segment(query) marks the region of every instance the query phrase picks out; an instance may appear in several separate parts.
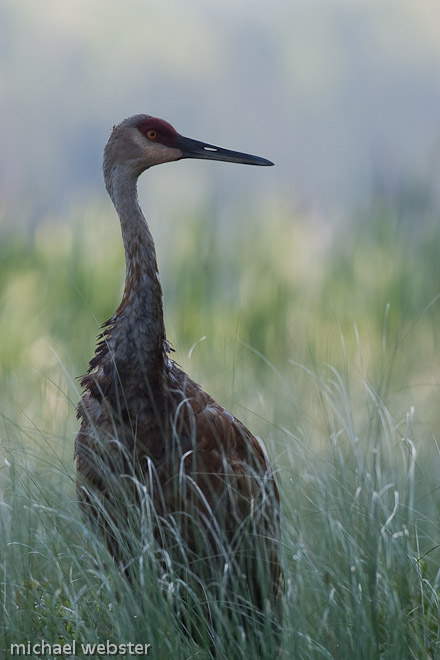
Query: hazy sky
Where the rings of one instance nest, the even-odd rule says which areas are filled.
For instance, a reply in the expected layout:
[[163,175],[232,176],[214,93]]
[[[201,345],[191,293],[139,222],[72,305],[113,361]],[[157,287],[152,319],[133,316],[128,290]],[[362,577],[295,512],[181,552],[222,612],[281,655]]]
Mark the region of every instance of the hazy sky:
[[0,9],[0,191],[4,205],[37,219],[40,215],[69,206],[75,199],[104,194],[100,174],[102,148],[112,125],[128,115],[144,112],[166,118],[185,134],[225,146],[266,156],[277,163],[263,178],[244,172],[237,184],[235,174],[217,163],[203,168],[193,164],[170,166],[166,173],[153,173],[152,201],[172,188],[185,199],[211,194],[232,199],[248,196],[255,202],[262,194],[287,199],[291,204],[318,209],[323,216],[363,203],[373,192],[377,182],[393,190],[412,178],[431,178],[437,188],[440,174],[440,3],[435,1],[331,0],[208,0],[164,0],[160,2],[105,0],[2,0]]

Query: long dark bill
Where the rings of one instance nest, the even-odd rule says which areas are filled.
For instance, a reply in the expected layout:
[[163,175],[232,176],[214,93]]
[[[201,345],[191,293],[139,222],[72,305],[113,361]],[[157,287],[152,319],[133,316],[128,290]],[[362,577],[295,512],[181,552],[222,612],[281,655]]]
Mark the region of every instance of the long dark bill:
[[257,156],[230,150],[219,147],[189,138],[179,136],[176,145],[182,152],[182,158],[186,158],[205,159],[222,161],[261,166],[272,166],[274,163],[264,158]]

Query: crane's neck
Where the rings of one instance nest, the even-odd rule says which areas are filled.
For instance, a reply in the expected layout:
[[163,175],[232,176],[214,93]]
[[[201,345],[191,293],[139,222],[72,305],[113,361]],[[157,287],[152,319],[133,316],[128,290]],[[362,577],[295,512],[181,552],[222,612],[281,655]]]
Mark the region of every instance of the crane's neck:
[[104,172],[106,186],[120,219],[126,262],[126,271],[125,286],[122,301],[112,320],[108,343],[112,352],[122,380],[127,372],[127,378],[132,379],[134,370],[138,383],[147,378],[149,387],[157,394],[162,390],[166,359],[166,341],[163,314],[162,292],[160,283],[154,242],[147,223],[139,204],[137,194],[137,183],[138,173],[128,168],[121,166]]

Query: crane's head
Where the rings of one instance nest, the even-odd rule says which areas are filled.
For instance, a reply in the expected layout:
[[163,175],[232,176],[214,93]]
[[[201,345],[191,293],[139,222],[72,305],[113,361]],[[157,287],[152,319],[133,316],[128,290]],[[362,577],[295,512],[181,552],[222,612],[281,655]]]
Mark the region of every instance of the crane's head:
[[114,127],[104,151],[104,173],[114,167],[119,165],[127,168],[138,177],[146,169],[158,164],[188,158],[205,159],[264,166],[274,165],[271,161],[260,157],[229,150],[206,143],[182,136],[166,121],[146,115],[137,115],[124,120],[118,125]]

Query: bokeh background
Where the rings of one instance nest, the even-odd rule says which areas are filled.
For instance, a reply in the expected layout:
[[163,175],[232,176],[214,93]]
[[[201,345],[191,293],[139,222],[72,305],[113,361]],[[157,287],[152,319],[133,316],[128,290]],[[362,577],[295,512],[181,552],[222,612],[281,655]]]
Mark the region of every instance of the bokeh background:
[[[122,288],[124,265],[117,219],[108,201],[101,177],[101,153],[112,124],[140,111],[168,119],[182,134],[272,158],[275,168],[259,169],[187,161],[153,169],[140,182],[140,196],[156,240],[164,288],[168,331],[179,361],[186,366],[189,350],[203,336],[207,340],[192,353],[195,375],[228,405],[234,402],[252,408],[257,397],[254,373],[261,369],[260,388],[270,412],[279,402],[283,383],[268,385],[267,363],[283,373],[288,362],[342,363],[341,338],[353,346],[353,361],[362,354],[367,366],[389,349],[400,366],[398,388],[425,382],[424,398],[438,377],[436,324],[440,286],[437,260],[440,189],[440,8],[436,2],[316,1],[312,2],[200,0],[120,3],[114,0],[47,0],[44,5],[27,0],[3,0],[0,9],[0,256],[0,374],[40,386],[48,378],[65,383],[63,370],[73,378],[85,370],[98,326],[115,308]],[[416,322],[423,329],[402,344],[401,339]]]
[[[264,177],[265,194],[275,194],[328,216],[369,200],[379,184],[392,192],[416,177],[438,179],[439,164],[440,42],[438,35],[439,8],[436,2],[319,0],[312,2],[276,0],[270,4],[253,0],[202,0],[120,3],[113,0],[45,2],[43,6],[30,0],[3,0],[1,7],[1,194],[7,207],[17,205],[37,223],[46,212],[61,212],[80,196],[99,196],[101,150],[112,124],[137,111],[165,117],[185,133],[270,154],[278,167]],[[233,199],[232,176],[222,169],[169,168],[152,189],[176,186],[174,178],[185,177],[188,198],[192,190],[201,195],[194,180],[204,177],[198,187],[207,194],[214,187]],[[263,186],[255,183],[255,174],[240,173],[242,195],[253,198]],[[188,200],[179,192],[179,205]]]
[[140,199],[155,238],[164,293],[165,320],[177,361],[212,395],[266,440],[281,486],[286,583],[283,658],[439,658],[439,603],[440,343],[440,6],[436,0],[125,0],[0,0],[0,544],[0,654],[13,642],[44,638],[93,640],[98,629],[103,637],[153,641],[158,658],[181,657],[201,657],[182,636],[170,603],[153,603],[156,583],[135,596],[80,520],[74,489],[73,445],[78,426],[74,410],[80,394],[78,377],[86,371],[101,324],[114,313],[122,292],[125,268],[118,220],[104,189],[101,172],[102,151],[113,124],[140,111],[169,120],[183,135],[273,159],[273,169],[186,160],[153,169],[140,179]]

